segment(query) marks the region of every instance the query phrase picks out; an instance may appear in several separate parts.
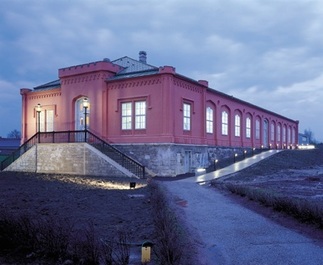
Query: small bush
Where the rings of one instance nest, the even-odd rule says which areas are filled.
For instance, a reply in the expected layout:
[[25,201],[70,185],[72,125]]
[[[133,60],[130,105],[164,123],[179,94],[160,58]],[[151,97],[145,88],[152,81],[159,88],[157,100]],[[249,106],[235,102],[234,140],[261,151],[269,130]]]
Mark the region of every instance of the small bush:
[[183,256],[183,243],[183,232],[177,219],[174,213],[169,209],[168,204],[164,195],[158,186],[154,183],[153,190],[154,188],[154,193],[152,197],[152,201],[154,209],[154,214],[153,218],[155,227],[156,243],[153,248],[154,254],[156,255],[158,264],[167,265],[172,265],[181,264]]
[[38,239],[38,252],[42,253],[43,256],[50,259],[55,260],[67,258],[69,255],[68,248],[69,250],[71,235],[72,227],[71,223],[67,220],[60,220],[46,219],[38,223],[38,231],[37,235]]

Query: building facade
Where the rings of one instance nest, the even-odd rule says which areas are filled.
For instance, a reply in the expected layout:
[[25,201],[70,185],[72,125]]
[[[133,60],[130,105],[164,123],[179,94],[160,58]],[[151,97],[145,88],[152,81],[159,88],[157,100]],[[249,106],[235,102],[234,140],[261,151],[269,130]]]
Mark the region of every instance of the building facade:
[[[132,156],[159,175],[175,175],[185,173],[199,166],[208,166],[224,149],[273,148],[277,149],[294,148],[298,141],[298,122],[278,114],[233,97],[208,87],[208,81],[202,80],[196,81],[177,73],[174,67],[170,66],[157,67],[147,64],[147,56],[145,52],[140,52],[138,61],[126,56],[113,61],[106,59],[96,62],[58,69],[58,80],[30,89],[22,88],[22,142],[26,141],[38,131],[55,131],[84,130],[85,126],[92,132]],[[84,110],[84,99],[89,104]]]

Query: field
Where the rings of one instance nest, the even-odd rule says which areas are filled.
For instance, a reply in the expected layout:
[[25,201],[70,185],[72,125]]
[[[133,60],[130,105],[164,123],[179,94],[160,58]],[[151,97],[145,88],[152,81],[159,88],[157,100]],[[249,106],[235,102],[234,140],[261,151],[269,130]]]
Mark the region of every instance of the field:
[[38,221],[42,220],[49,225],[59,222],[67,225],[71,227],[72,236],[77,237],[82,232],[91,228],[99,240],[114,240],[118,231],[123,231],[127,233],[128,241],[136,244],[140,244],[147,240],[153,240],[153,230],[152,209],[150,201],[150,191],[145,180],[136,181],[136,189],[130,189],[130,179],[108,179],[92,177],[60,175],[33,174],[10,172],[0,172],[0,213],[11,216],[27,216],[30,220]]

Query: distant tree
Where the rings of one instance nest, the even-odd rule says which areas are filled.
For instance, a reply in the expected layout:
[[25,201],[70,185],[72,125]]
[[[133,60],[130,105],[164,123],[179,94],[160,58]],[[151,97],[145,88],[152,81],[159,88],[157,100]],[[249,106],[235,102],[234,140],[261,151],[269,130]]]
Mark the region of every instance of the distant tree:
[[307,137],[310,144],[316,144],[316,141],[314,137],[314,133],[310,130],[312,129],[305,129],[304,131],[304,135]]
[[21,133],[17,130],[16,129],[14,130],[9,133],[8,133],[7,137],[9,138],[20,139],[21,137]]

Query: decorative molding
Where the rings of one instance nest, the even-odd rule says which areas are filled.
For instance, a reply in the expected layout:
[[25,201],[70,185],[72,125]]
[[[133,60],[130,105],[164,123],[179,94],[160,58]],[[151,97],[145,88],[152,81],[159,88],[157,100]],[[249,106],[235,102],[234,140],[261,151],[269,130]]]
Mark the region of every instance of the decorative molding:
[[176,86],[187,89],[188,90],[199,93],[203,93],[203,88],[199,87],[201,86],[191,84],[188,82],[181,80],[177,79],[173,79],[173,84]]
[[28,100],[42,99],[47,98],[55,97],[59,97],[61,96],[61,92],[56,92],[52,93],[43,93],[39,95],[40,94],[36,95],[33,95],[28,97]]
[[86,74],[75,76],[64,78],[61,79],[62,85],[67,85],[81,83],[86,82],[90,82],[98,80],[104,80],[108,78],[109,74],[107,73],[89,73],[91,74]]
[[137,87],[149,86],[159,84],[161,84],[161,81],[159,77],[157,78],[153,78],[146,80],[136,80],[130,81],[126,80],[121,82],[116,83],[108,84],[108,90],[121,89]]

